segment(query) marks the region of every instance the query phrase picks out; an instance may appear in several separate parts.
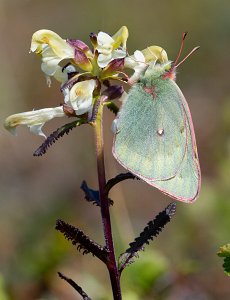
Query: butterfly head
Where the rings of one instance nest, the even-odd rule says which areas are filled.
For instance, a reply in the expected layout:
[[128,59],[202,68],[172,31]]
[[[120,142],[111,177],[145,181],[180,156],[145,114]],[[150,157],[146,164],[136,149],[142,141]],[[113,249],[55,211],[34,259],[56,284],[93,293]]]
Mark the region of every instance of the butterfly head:
[[147,85],[151,85],[153,81],[154,81],[157,79],[165,79],[169,78],[175,80],[175,68],[172,63],[171,61],[168,61],[164,63],[153,63],[149,65],[145,72],[140,80],[141,81],[145,84]]

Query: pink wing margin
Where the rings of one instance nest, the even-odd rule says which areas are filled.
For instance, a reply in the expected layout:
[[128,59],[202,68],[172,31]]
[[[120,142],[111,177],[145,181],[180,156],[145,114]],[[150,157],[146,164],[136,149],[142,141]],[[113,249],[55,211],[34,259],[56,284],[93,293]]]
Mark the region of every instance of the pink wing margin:
[[[188,130],[190,131],[190,135],[192,140],[192,155],[193,161],[196,167],[196,172],[198,179],[197,193],[192,197],[190,198],[181,197],[161,188],[158,187],[157,184],[158,181],[150,181],[149,178],[144,177],[139,174],[134,173],[135,175],[149,184],[159,189],[165,194],[175,199],[183,202],[190,203],[194,202],[199,196],[201,187],[201,173],[198,155],[197,149],[196,142],[194,127],[190,110],[186,100],[183,94],[178,86],[175,82],[176,81],[172,80],[180,96],[181,105],[185,114],[184,124],[187,132],[186,137],[187,135],[187,139],[186,146],[188,143]],[[114,156],[119,163],[126,169],[132,172],[132,170],[130,169],[120,161],[118,156],[116,154],[114,144],[115,146],[116,134],[113,141],[113,147],[112,151]],[[187,148],[184,152],[188,151]],[[178,173],[180,169],[176,172]],[[169,180],[171,179],[166,179]]]
[[193,158],[194,163],[195,163],[197,168],[198,184],[197,194],[195,198],[191,200],[195,201],[199,196],[201,188],[201,171],[200,167],[198,154],[196,140],[194,127],[190,110],[187,102],[183,94],[180,89],[175,82],[174,82],[181,96],[180,100],[181,98],[182,105],[185,111],[185,113],[187,117],[189,127],[192,140]]

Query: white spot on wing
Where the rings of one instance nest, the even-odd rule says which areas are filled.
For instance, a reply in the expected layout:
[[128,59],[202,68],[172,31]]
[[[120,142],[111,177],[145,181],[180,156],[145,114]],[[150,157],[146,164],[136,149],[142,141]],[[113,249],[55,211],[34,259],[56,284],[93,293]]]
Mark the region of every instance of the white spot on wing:
[[163,136],[164,134],[164,129],[162,128],[157,130],[157,134],[160,136]]

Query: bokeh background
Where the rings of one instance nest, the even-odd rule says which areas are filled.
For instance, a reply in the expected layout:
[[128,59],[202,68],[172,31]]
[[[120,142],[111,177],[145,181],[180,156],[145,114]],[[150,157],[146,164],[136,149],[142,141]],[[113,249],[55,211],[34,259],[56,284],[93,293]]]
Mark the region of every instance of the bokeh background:
[[[54,82],[49,89],[40,68],[40,60],[33,54],[29,54],[31,36],[37,29],[51,29],[65,38],[78,38],[89,44],[89,33],[101,30],[113,34],[124,24],[129,28],[128,50],[131,55],[135,49],[143,49],[152,44],[163,46],[172,61],[176,56],[180,45],[182,32],[189,31],[184,50],[185,55],[195,46],[200,45],[200,50],[178,69],[177,82],[188,101],[193,117],[202,172],[202,191],[199,200],[193,205],[177,203],[177,214],[161,235],[141,254],[139,260],[125,271],[122,277],[122,287],[125,300],[148,299],[184,299],[230,299],[230,279],[223,273],[221,260],[216,254],[220,246],[230,241],[230,139],[230,86],[229,81],[230,51],[230,0],[195,0],[191,1],[175,0],[168,1],[108,0],[89,1],[68,0],[62,1],[0,0],[0,33],[1,37],[0,54],[1,68],[0,77],[1,105],[0,116],[2,123],[8,115],[29,110],[56,106],[63,101],[58,84]],[[83,179],[93,188],[97,189],[96,167],[93,132],[89,125],[73,131],[51,147],[45,156],[38,158],[32,156],[33,151],[43,142],[42,138],[31,134],[27,128],[18,128],[18,137],[13,137],[2,127],[0,131],[0,196],[0,300],[60,299],[65,300],[80,299],[78,295],[57,276],[57,271],[61,271],[78,282],[93,299],[111,299],[110,288],[107,271],[97,259],[89,255],[83,256],[54,229],[56,219],[61,218],[79,227],[97,241],[103,243],[102,227],[98,208],[84,201],[80,186]],[[130,180],[122,183],[113,189],[111,196],[115,203],[111,210],[117,254],[123,251],[149,220],[170,203],[171,199],[143,182]],[[105,114],[106,158],[106,171],[108,179],[123,171],[111,154],[112,136],[110,129],[113,115],[107,110]],[[51,133],[66,120],[54,120],[45,126],[45,133]]]

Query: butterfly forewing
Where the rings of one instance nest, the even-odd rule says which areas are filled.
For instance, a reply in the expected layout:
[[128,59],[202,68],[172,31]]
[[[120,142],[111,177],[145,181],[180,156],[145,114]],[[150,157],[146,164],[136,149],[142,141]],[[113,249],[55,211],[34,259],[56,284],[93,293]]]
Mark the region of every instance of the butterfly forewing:
[[185,127],[187,134],[187,145],[185,155],[183,161],[179,170],[175,177],[168,180],[153,181],[149,181],[145,179],[148,183],[159,189],[166,194],[178,200],[186,202],[192,202],[196,200],[199,195],[201,183],[201,175],[198,157],[196,145],[195,133],[194,130],[191,114],[187,103],[185,98],[176,83],[172,82],[178,92],[179,96],[178,100],[182,105],[185,115]]
[[127,100],[122,106],[117,124],[117,132],[114,139],[113,152],[117,160],[127,169],[139,177],[151,181],[167,179],[174,177],[180,168],[185,155],[185,150],[187,145],[187,139],[185,127],[185,112],[180,101],[176,101],[179,97],[178,91],[171,80],[164,80],[160,79],[151,89],[140,83],[135,85],[130,91]]

